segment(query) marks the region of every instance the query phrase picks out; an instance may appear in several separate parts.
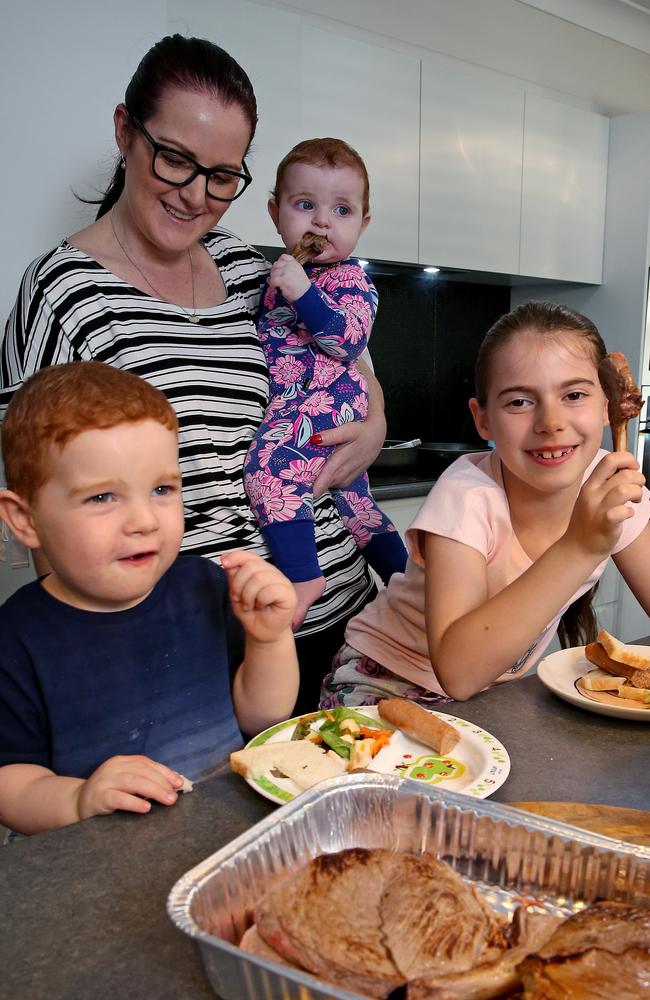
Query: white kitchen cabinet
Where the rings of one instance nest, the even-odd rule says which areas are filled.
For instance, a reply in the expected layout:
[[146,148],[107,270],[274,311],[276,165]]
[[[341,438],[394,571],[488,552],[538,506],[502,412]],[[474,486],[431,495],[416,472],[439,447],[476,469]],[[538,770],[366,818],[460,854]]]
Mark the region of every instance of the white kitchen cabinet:
[[281,244],[266,210],[278,163],[294,144],[308,137],[331,136],[347,140],[361,154],[369,171],[372,221],[358,244],[358,255],[405,262],[417,262],[418,250],[419,122],[420,58],[372,45],[341,34],[320,29],[293,11],[242,0],[169,0],[170,29],[211,39],[232,54],[249,74],[258,100],[259,126],[248,161],[254,182],[244,196],[230,208],[222,223],[250,243],[277,246]]
[[522,83],[444,58],[422,60],[420,228],[420,263],[517,274],[519,263],[522,145],[524,113],[524,87]]
[[241,199],[232,204],[223,219],[223,224],[250,244],[281,245],[267,210],[267,204],[279,161],[294,144],[306,136],[302,126],[301,88],[298,78],[300,71],[300,16],[296,13],[243,0],[209,0],[168,0],[169,30],[209,39],[229,52],[242,66],[251,79],[257,99],[259,122],[255,138],[247,161],[254,180]]
[[519,270],[520,274],[566,281],[599,283],[602,278],[609,130],[609,118],[527,93],[525,116],[521,220],[521,251]]
[[363,158],[369,172],[372,221],[357,245],[360,256],[403,262],[417,262],[418,256],[419,117],[420,62],[417,57],[372,45],[304,23],[301,34],[301,62],[300,85],[302,108],[301,138],[331,136],[343,139],[355,148]]

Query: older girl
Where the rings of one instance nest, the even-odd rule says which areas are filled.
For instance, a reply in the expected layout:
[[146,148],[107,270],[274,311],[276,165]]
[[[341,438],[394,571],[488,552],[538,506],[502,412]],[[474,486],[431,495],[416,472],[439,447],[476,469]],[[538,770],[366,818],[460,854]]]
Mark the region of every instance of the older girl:
[[461,457],[442,475],[407,532],[410,555],[405,574],[394,576],[379,597],[347,625],[345,642],[323,687],[322,704],[371,704],[387,694],[399,694],[430,706],[468,697],[494,683],[516,679],[534,665],[558,629],[564,645],[578,645],[595,637],[595,624],[589,597],[611,556],[644,610],[650,614],[650,497],[634,456],[628,452],[607,453],[599,447],[607,418],[607,402],[597,370],[607,351],[595,326],[585,317],[554,303],[531,302],[502,317],[488,333],[480,349],[476,367],[476,398],[469,403],[480,436],[496,441],[495,451]]

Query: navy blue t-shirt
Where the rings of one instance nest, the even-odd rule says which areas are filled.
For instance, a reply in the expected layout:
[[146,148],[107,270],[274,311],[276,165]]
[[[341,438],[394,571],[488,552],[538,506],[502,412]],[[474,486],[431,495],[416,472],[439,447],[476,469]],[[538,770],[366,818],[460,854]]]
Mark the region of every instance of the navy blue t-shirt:
[[44,765],[59,775],[87,777],[110,756],[144,754],[193,778],[243,744],[231,700],[231,679],[244,656],[244,632],[231,610],[224,571],[209,560],[193,555],[179,556],[148,597],[137,606],[120,612],[102,613],[78,610],[50,596],[38,581],[24,586],[0,607],[0,764],[25,763]]

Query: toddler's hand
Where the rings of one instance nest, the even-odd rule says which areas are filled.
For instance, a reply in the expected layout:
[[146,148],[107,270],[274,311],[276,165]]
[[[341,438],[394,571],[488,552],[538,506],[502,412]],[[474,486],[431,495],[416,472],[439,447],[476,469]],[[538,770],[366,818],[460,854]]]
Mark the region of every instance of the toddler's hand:
[[604,558],[610,554],[621,534],[623,521],[633,516],[633,510],[627,505],[628,501],[639,502],[642,497],[642,490],[645,480],[639,469],[639,464],[631,453],[622,451],[608,454],[600,461],[582,487],[576,501],[570,523],[565,536],[574,541],[584,550]]
[[175,771],[145,756],[113,756],[99,766],[81,786],[78,794],[77,811],[81,820],[97,815],[102,815],[121,810],[143,813],[150,811],[151,806],[148,798],[165,805],[173,804],[183,783],[182,777]]
[[230,552],[221,556],[221,563],[228,576],[230,595],[234,611],[250,637],[260,642],[272,642],[279,638],[283,632],[291,630],[291,623],[296,603],[296,594],[291,582],[275,567],[252,552]]
[[271,287],[278,288],[288,302],[294,302],[304,294],[310,287],[310,283],[302,266],[292,257],[288,254],[282,254],[272,266],[268,280]]

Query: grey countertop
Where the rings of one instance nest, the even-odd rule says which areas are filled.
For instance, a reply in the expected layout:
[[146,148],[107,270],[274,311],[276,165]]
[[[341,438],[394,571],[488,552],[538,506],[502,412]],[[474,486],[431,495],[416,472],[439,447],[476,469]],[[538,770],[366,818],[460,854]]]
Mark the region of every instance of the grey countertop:
[[[0,995],[22,1000],[66,1000],[146,998],[165,1000],[212,998],[212,991],[193,943],[172,926],[164,910],[169,889],[182,874],[275,809],[224,765],[171,808],[155,807],[146,818],[118,813],[15,842],[0,850]],[[468,702],[447,706],[448,712],[478,724],[502,740],[511,757],[511,776],[492,798],[502,802],[537,800],[576,801],[649,808],[650,729],[647,722],[626,722],[579,709],[552,695],[534,675],[480,693]]]
[[383,477],[371,479],[370,483],[372,495],[377,501],[415,497],[427,496],[435,484],[436,479],[425,479],[414,477],[401,479],[396,477]]

